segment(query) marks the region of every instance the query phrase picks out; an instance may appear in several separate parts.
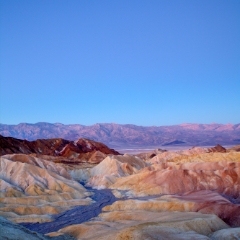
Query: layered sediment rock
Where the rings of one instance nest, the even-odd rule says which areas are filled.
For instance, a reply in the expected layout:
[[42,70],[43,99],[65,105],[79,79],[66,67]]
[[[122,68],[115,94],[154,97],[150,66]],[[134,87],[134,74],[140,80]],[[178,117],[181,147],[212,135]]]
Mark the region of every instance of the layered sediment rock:
[[[0,160],[0,186],[1,190],[0,195],[0,215],[1,215],[15,222],[38,222],[51,221],[51,214],[59,213],[68,209],[76,205],[88,205],[93,201],[88,197],[91,195],[82,185],[71,179],[70,175],[65,170],[58,166],[54,166],[54,163],[48,163],[35,158],[14,155],[12,156],[6,156],[9,158],[1,157]],[[11,158],[16,161],[10,160]]]
[[53,139],[39,139],[35,141],[30,141],[12,138],[10,137],[4,137],[0,135],[0,155],[10,154],[14,153],[33,154],[53,156],[59,156],[58,162],[62,162],[68,164],[77,164],[83,162],[88,162],[96,164],[100,162],[108,155],[115,155],[120,154],[113,149],[108,148],[107,146],[99,142],[97,142],[87,139],[79,139],[75,141],[70,141],[59,138]]
[[[110,206],[104,208],[105,211],[119,211],[142,210],[154,212],[170,212],[174,211],[187,212],[199,212],[207,214],[214,214],[223,220],[228,224],[233,227],[240,226],[240,204],[235,204],[231,202],[216,192],[208,191],[202,191],[186,193],[182,195],[165,195],[158,197],[150,197],[141,199],[136,199],[120,200],[114,203]],[[114,191],[115,195],[119,195],[120,192]]]
[[148,152],[136,154],[134,155],[144,160],[147,160],[152,158],[159,154],[167,152],[166,150],[159,149],[155,149],[155,150]]
[[11,154],[0,157],[0,159],[6,159],[10,160],[14,162],[18,162],[25,163],[36,166],[41,168],[46,169],[59,175],[65,178],[70,179],[71,179],[71,176],[63,166],[59,164],[55,164],[53,161],[45,160],[44,159],[29,155],[23,154]]
[[[181,158],[183,158],[189,156],[196,156],[201,155],[205,153],[224,153],[228,151],[220,145],[216,145],[215,147],[211,148],[193,147],[189,149],[185,150],[175,151],[176,152],[166,151],[159,152],[153,156],[151,157],[153,158],[144,159],[151,164],[155,163],[159,163],[168,161],[178,157]],[[139,154],[139,156],[142,156],[142,154]],[[209,155],[207,155],[207,158],[209,158]]]
[[142,160],[139,158],[126,154],[123,156],[110,156],[106,157],[103,161],[96,166],[91,169],[83,169],[71,171],[71,175],[77,180],[81,181],[85,181],[87,186],[91,186],[91,187],[100,189],[105,188],[109,186],[115,182],[117,178],[131,175],[137,173],[141,169],[148,165]]
[[235,151],[240,152],[240,145],[237,145],[233,147],[229,149],[227,150],[229,151]]
[[[91,193],[76,181],[84,181],[88,186],[99,189],[104,188],[110,188],[119,200],[111,205],[105,207],[103,213],[87,222],[69,226],[48,235],[55,236],[67,233],[79,239],[156,239],[160,236],[164,239],[225,239],[233,239],[240,234],[240,228],[229,228],[231,227],[240,227],[240,152],[225,150],[218,146],[210,149],[196,147],[188,150],[173,152],[159,150],[154,152],[156,156],[145,154],[138,157],[129,155],[113,155],[109,149],[104,147],[100,150],[99,144],[84,139],[73,142],[69,142],[57,150],[56,155],[44,155],[35,152],[29,155],[21,154],[4,155],[0,159],[0,215],[17,222],[45,222],[53,220],[51,214],[60,213],[77,205],[87,205],[92,203]],[[84,161],[87,165],[83,166]]]
[[141,240],[150,239],[172,239],[176,240],[191,239],[202,239],[207,240],[211,234],[215,233],[216,235],[219,230],[230,228],[223,221],[216,216],[212,215],[198,213],[166,212],[153,212],[141,210],[128,210],[124,211],[118,211],[108,212],[100,214],[98,218],[94,219],[90,222],[82,224],[70,226],[62,229],[56,233],[49,234],[53,236],[59,235],[63,233],[71,235],[78,239],[102,239],[107,240],[114,239],[118,240],[123,239],[143,239]]
[[29,141],[10,137],[4,137],[0,135],[0,155],[10,154],[15,153],[21,153],[26,154],[35,153],[49,155],[56,155],[56,152],[61,150],[64,146],[70,142],[70,141],[59,138],[49,139],[41,139],[33,141]]
[[[213,190],[232,197],[236,199],[240,199],[240,153],[225,153],[224,155],[219,153],[210,153],[196,156],[184,156],[184,158],[176,158],[172,160],[174,162],[169,162],[153,165],[143,169],[137,174],[117,179],[115,183],[109,187],[113,189],[127,190],[129,195],[142,196],[160,194],[178,194],[192,191],[205,190]],[[207,154],[209,160],[210,162],[206,162]],[[224,160],[224,161],[219,161],[219,159]],[[231,160],[226,162],[226,159]]]

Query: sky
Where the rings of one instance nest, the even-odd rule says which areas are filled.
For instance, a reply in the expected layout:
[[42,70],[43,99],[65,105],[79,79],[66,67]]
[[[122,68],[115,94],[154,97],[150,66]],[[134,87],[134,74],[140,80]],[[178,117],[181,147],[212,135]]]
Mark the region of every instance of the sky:
[[240,0],[150,0],[71,0],[67,1],[59,0],[0,0],[0,123],[7,124],[31,123],[42,122],[91,125],[97,123],[108,123],[131,124],[146,126],[174,125],[184,123],[240,123]]

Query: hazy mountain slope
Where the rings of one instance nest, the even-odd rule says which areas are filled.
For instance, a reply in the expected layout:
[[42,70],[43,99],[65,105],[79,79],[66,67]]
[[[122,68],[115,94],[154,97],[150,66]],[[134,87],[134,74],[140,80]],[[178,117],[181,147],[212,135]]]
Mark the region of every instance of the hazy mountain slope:
[[215,124],[217,123],[209,124],[185,124],[169,126],[156,126],[146,127],[127,124],[122,125],[120,124],[110,123],[96,124],[89,126],[85,126],[78,124],[66,125],[58,123],[54,124],[48,123],[38,123],[34,124],[20,123],[22,124],[14,125],[0,124],[0,134],[4,136],[9,136],[22,139],[32,140],[44,138],[62,138],[70,140],[75,140],[81,138],[88,138],[93,140],[102,142],[112,147],[141,146],[153,146],[177,144],[194,145],[204,146],[205,145],[228,144],[235,145],[240,143],[240,124]]

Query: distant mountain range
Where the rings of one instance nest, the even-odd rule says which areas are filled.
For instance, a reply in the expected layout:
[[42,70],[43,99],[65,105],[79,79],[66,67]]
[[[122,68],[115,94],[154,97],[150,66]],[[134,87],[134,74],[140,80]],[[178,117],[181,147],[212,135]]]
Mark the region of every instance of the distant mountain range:
[[15,125],[0,124],[0,135],[29,140],[57,138],[63,138],[69,140],[76,140],[80,138],[85,138],[101,142],[113,148],[136,147],[142,147],[155,146],[157,147],[173,145],[204,146],[215,146],[216,144],[227,145],[236,145],[240,143],[240,124],[219,124],[215,123],[211,124],[184,124],[168,126],[140,126],[129,124],[123,124],[107,123],[95,124],[90,126],[86,126],[78,124],[65,125],[60,123],[53,124],[44,122],[34,124],[22,123]]

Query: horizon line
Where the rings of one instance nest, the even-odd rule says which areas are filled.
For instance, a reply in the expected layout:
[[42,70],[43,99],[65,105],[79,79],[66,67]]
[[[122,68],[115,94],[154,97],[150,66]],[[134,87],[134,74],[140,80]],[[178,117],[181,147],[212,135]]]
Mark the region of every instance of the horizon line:
[[28,122],[22,122],[13,124],[3,123],[0,122],[0,125],[15,125],[15,126],[23,124],[35,125],[40,124],[47,124],[58,125],[56,124],[62,125],[66,125],[64,126],[71,125],[75,125],[88,126],[92,126],[100,124],[108,124],[125,125],[131,125],[145,127],[152,127],[169,126],[194,125],[231,125],[236,125],[240,124],[240,122],[238,123],[230,123],[232,122],[224,123],[219,123],[215,122],[207,123],[196,123],[186,122],[177,124],[161,125],[140,125],[132,123],[125,123],[107,122],[99,122],[92,124],[87,125],[79,123],[68,123],[54,122],[56,123],[48,122],[43,122],[39,121],[41,122],[30,123]]

